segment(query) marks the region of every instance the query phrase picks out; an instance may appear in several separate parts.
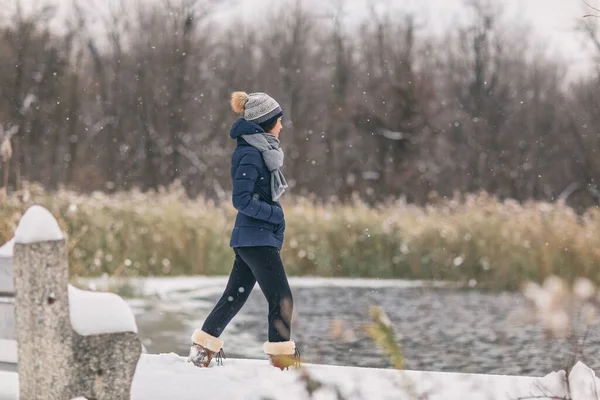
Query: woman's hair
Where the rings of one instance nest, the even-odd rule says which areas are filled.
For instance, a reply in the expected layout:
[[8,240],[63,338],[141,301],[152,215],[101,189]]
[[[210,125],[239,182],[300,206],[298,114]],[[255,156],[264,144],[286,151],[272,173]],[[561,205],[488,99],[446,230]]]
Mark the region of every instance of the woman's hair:
[[269,122],[268,122],[265,124],[260,124],[258,125],[262,127],[265,132],[269,133],[275,126],[277,124],[278,118],[273,121]]

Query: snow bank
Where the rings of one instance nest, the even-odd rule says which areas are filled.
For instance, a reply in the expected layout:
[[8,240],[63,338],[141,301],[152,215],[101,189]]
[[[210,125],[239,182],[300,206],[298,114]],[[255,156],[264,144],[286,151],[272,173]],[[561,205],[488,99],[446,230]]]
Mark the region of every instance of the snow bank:
[[[172,353],[157,355],[142,355],[138,364],[132,387],[132,400],[159,400],[171,398],[182,400],[195,400],[199,398],[256,400],[267,398],[274,399],[297,400],[310,398],[318,400],[338,399],[337,392],[345,399],[375,399],[426,398],[430,400],[454,399],[471,400],[504,400],[524,398],[548,399],[557,398],[571,398],[575,400],[594,400],[592,392],[573,391],[571,397],[567,396],[565,371],[550,374],[542,378],[529,377],[408,371],[317,365],[306,365],[300,370],[281,371],[270,366],[266,360],[247,360],[227,359],[222,367],[216,366],[206,369],[199,369],[186,362],[184,358]],[[569,379],[572,391],[576,385],[576,390],[590,388],[597,384],[593,371],[579,363],[570,374]],[[18,391],[18,377],[16,373],[0,373],[0,400],[14,400]],[[320,385],[312,397],[308,396],[306,388],[309,380],[317,380]]]
[[14,238],[9,241],[10,242],[5,243],[1,248],[0,246],[0,257],[9,258],[11,258],[13,254],[13,251],[15,239]]
[[[158,277],[130,278],[125,281],[135,286],[144,296],[162,296],[179,291],[192,291],[208,289],[214,290],[217,294],[221,293],[228,280],[228,276],[177,276],[175,277]],[[296,288],[337,287],[347,288],[354,287],[374,289],[383,288],[394,288],[405,289],[429,287],[455,287],[461,285],[439,281],[415,281],[392,279],[333,278],[307,277],[289,277],[290,284]],[[111,284],[120,282],[119,278],[102,277],[98,278],[82,278],[78,281],[94,288],[108,288]],[[261,290],[257,285],[256,290]]]
[[404,289],[429,287],[434,288],[449,288],[463,286],[459,283],[443,281],[429,281],[411,280],[387,279],[343,278],[317,277],[293,277],[289,280],[296,287],[306,287],[310,288],[319,287],[334,287],[357,288],[377,289],[380,288],[397,288]]
[[49,241],[55,241],[64,239],[63,234],[54,216],[45,208],[37,205],[34,205],[27,210],[21,219],[15,233],[15,243],[25,244]]
[[214,366],[208,369],[198,369],[175,354],[143,355],[137,368],[132,388],[132,400],[148,400],[175,398],[182,400],[194,400],[199,398],[264,399],[264,398],[292,400],[309,398],[306,389],[307,378],[318,380],[322,385],[312,399],[336,399],[337,390],[347,399],[385,399],[416,398],[424,394],[428,400],[459,398],[464,400],[477,399],[515,399],[520,397],[544,395],[544,389],[538,378],[489,375],[476,375],[360,368],[318,365],[305,365],[306,376],[302,371],[280,371],[270,366],[266,360],[225,360],[225,367]]
[[105,293],[85,291],[69,285],[68,287],[70,318],[73,329],[78,333],[85,336],[109,333],[124,332],[132,332],[137,333],[138,331],[134,316],[132,311],[128,304],[118,295],[111,293]]
[[[280,371],[270,366],[266,360],[225,360],[225,366],[202,370],[191,365],[175,354],[143,355],[133,382],[132,399],[149,399],[176,398],[180,400],[196,400],[201,393],[203,398],[246,399],[261,399],[265,398],[295,400],[308,398],[306,388],[307,378],[316,379],[323,385],[314,395],[313,399],[335,399],[338,391],[347,399],[386,399],[415,398],[426,393],[428,400],[436,400],[452,398],[468,399],[507,399],[540,394],[533,387],[538,382],[536,378],[407,371],[316,365],[305,365],[306,376],[300,371]],[[161,382],[169,384],[156,384]]]

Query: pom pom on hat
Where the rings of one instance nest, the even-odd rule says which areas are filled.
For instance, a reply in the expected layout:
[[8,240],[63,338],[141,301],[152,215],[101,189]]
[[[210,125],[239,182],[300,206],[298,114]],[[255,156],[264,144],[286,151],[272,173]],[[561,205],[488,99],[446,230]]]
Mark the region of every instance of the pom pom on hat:
[[245,110],[246,103],[247,103],[249,99],[249,95],[245,92],[241,91],[238,91],[231,94],[231,104],[233,111],[240,114],[244,112]]

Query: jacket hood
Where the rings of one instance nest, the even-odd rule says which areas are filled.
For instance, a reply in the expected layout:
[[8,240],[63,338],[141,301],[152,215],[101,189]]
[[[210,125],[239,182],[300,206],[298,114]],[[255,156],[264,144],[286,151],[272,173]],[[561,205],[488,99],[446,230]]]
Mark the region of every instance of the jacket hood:
[[233,139],[237,139],[243,135],[249,135],[261,133],[265,133],[262,127],[255,123],[248,121],[244,118],[240,118],[234,122],[230,131],[230,137]]

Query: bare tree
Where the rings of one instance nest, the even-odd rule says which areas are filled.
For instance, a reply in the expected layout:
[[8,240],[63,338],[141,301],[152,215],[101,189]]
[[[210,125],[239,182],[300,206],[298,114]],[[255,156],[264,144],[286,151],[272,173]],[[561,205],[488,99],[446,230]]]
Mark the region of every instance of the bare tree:
[[[413,16],[400,14],[384,2],[376,2],[360,27],[345,23],[343,0],[333,0],[331,13],[308,10],[300,0],[290,1],[263,18],[278,22],[257,25],[242,18],[229,27],[213,16],[214,0],[172,0],[157,5],[121,0],[96,3],[96,14],[83,11],[88,2],[71,1],[73,13],[55,31],[53,9],[40,5],[28,14],[18,5],[0,10],[0,75],[1,177],[3,187],[18,188],[24,180],[40,182],[49,188],[65,185],[81,190],[157,189],[179,179],[191,194],[223,199],[230,188],[229,155],[235,143],[226,135],[235,117],[227,103],[233,90],[264,91],[275,97],[284,107],[286,171],[295,193],[349,200],[355,193],[373,203],[397,195],[418,203],[427,202],[432,191],[443,196],[483,190],[502,197],[569,200],[570,204],[582,207],[600,202],[598,151],[597,79],[600,73],[569,85],[564,80],[566,65],[536,48],[532,33],[508,20],[495,4],[481,0],[465,2],[471,18],[464,24],[457,24],[441,39],[428,36],[427,26]],[[582,20],[581,31],[594,48],[600,49],[596,18]]]

